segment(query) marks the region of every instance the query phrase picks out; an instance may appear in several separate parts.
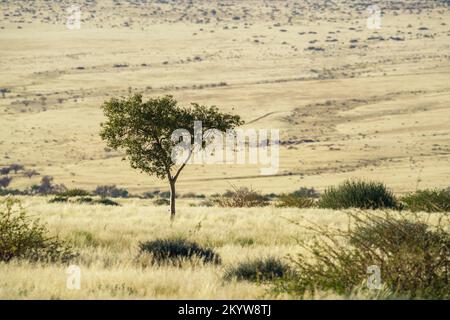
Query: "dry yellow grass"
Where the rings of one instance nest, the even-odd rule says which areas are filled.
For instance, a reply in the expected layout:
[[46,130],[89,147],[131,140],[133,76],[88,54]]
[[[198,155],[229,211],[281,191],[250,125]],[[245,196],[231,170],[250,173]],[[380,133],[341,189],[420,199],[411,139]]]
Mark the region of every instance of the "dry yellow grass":
[[[52,233],[72,242],[81,255],[75,263],[81,267],[81,290],[70,290],[66,288],[66,266],[51,264],[37,265],[26,262],[0,263],[0,298],[9,299],[121,299],[256,299],[273,298],[267,287],[244,281],[223,281],[224,268],[249,258],[272,256],[284,259],[303,250],[297,245],[297,239],[309,239],[312,234],[287,220],[294,220],[306,225],[308,221],[335,228],[347,228],[348,218],[344,212],[314,209],[283,209],[270,207],[242,209],[190,207],[188,199],[181,201],[178,217],[171,224],[166,208],[150,206],[143,200],[122,200],[123,207],[113,207],[67,204],[48,204],[46,198],[23,197],[23,203],[31,215],[40,217]],[[147,266],[137,258],[137,242],[174,236],[183,236],[215,249],[222,256],[223,264],[218,266],[187,262],[180,268],[169,266]],[[313,298],[342,298],[329,293],[319,294]],[[431,224],[436,223],[439,215],[433,213],[428,220]],[[282,295],[276,298],[290,298]],[[426,214],[418,214],[423,218]]]
[[[98,136],[99,125],[103,118],[99,105],[112,96],[127,95],[131,92],[143,92],[147,98],[171,93],[183,104],[194,102],[218,105],[222,110],[237,112],[248,122],[247,128],[279,128],[283,141],[294,142],[281,148],[279,176],[260,177],[258,166],[189,166],[179,180],[179,192],[211,193],[224,191],[230,183],[256,187],[265,192],[283,192],[293,190],[299,185],[312,186],[319,190],[350,177],[381,179],[399,193],[413,191],[420,179],[419,187],[447,187],[450,176],[448,168],[450,149],[449,29],[450,11],[438,1],[379,2],[383,12],[381,30],[371,30],[366,27],[368,0],[355,5],[353,1],[314,1],[309,4],[290,1],[229,1],[225,7],[209,1],[197,1],[191,7],[184,0],[168,4],[154,2],[137,6],[125,0],[118,11],[110,0],[82,6],[84,22],[80,30],[67,30],[65,9],[71,1],[50,5],[46,2],[36,1],[32,8],[43,14],[35,18],[18,2],[2,2],[2,12],[11,14],[0,23],[0,74],[3,86],[11,90],[0,102],[1,165],[19,162],[55,177],[56,182],[91,189],[100,184],[115,183],[134,192],[168,188],[166,183],[132,170],[117,153],[105,151],[105,145]],[[39,180],[16,176],[11,187],[24,188]],[[325,48],[323,52],[307,50],[311,46]],[[226,81],[227,86],[205,86]],[[129,67],[116,68],[114,64],[125,64]],[[216,17],[210,13],[216,8]]]

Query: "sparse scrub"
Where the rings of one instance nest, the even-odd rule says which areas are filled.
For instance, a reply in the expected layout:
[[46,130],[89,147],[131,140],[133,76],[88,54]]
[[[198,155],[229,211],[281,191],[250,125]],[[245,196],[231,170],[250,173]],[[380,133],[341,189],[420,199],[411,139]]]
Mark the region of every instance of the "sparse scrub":
[[315,198],[319,198],[320,196],[320,194],[313,188],[301,187],[301,188],[291,193],[291,195],[298,197]]
[[293,193],[289,194],[284,194],[280,195],[275,206],[281,208],[285,207],[288,208],[310,208],[315,206],[315,200],[311,198],[303,196],[297,196]]
[[399,207],[396,199],[392,192],[382,183],[369,181],[355,180],[348,180],[336,187],[329,187],[322,196],[318,204],[320,208],[339,209],[353,208],[368,209],[374,209],[389,208],[394,209]]
[[39,221],[28,217],[25,211],[18,200],[8,198],[0,204],[0,261],[8,262],[14,259],[47,262],[67,262],[76,256],[69,245],[57,238],[48,237],[48,231],[45,226],[39,223]]
[[349,231],[340,231],[318,226],[306,227],[311,231],[317,233],[319,237],[307,244],[303,243],[306,253],[300,253],[297,258],[292,259],[295,264],[295,277],[278,283],[276,287],[279,292],[287,292],[295,296],[304,297],[317,291],[331,291],[341,295],[348,296],[366,283],[368,276],[368,266],[376,266],[380,267],[382,284],[388,289],[391,297],[450,299],[450,281],[448,272],[450,265],[448,257],[450,253],[450,234],[440,225],[432,227],[421,221],[410,221],[403,217],[394,217],[388,214],[384,215],[376,215],[369,213],[359,212],[348,215],[353,221]]
[[53,177],[49,176],[43,176],[41,180],[41,181],[40,185],[35,185],[31,187],[30,192],[32,194],[48,195],[53,194],[58,194],[62,193],[66,191],[66,187],[62,184],[56,185],[53,182]]
[[161,264],[168,263],[178,265],[184,260],[188,260],[194,258],[200,259],[203,263],[213,263],[218,264],[221,260],[219,255],[209,248],[204,248],[195,242],[194,242],[181,238],[160,239],[144,242],[139,244],[139,250],[140,254],[149,254],[152,263],[157,264]]
[[420,190],[401,198],[401,201],[406,205],[406,209],[415,212],[421,211],[430,212],[450,212],[450,190]]
[[87,191],[82,189],[74,188],[76,189],[69,189],[59,194],[59,196],[64,197],[80,197],[89,196],[90,194],[91,193]]
[[104,186],[99,186],[95,189],[94,194],[102,197],[121,198],[128,198],[129,194],[127,190],[122,188],[119,188],[114,185],[102,185]]
[[216,199],[217,204],[222,207],[235,207],[239,208],[246,207],[263,207],[269,205],[269,201],[265,196],[258,192],[253,190],[246,187],[240,188],[234,188],[234,190],[229,190],[221,196]]
[[291,272],[290,267],[279,259],[274,257],[269,257],[265,258],[260,258],[252,260],[241,262],[234,266],[229,267],[225,272],[224,278],[227,280],[235,279],[240,280],[245,280],[249,281],[260,282],[272,280],[288,276]]

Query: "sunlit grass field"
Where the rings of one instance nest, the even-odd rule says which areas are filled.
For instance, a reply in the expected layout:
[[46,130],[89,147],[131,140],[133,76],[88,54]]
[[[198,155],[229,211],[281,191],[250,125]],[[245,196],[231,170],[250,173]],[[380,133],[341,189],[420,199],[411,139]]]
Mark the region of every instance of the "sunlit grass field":
[[[224,280],[224,272],[227,267],[251,258],[274,256],[289,262],[289,256],[295,257],[302,249],[297,240],[312,239],[313,234],[301,227],[312,223],[346,230],[349,222],[346,212],[320,209],[284,209],[272,207],[246,209],[193,207],[195,200],[180,199],[177,219],[171,223],[166,207],[155,207],[147,200],[129,199],[121,200],[122,207],[109,207],[97,205],[62,204],[48,204],[46,197],[22,197],[23,205],[31,216],[37,217],[46,224],[51,233],[71,242],[80,255],[73,263],[81,268],[81,290],[71,290],[67,288],[67,265],[55,264],[38,264],[21,261],[0,264],[0,299],[240,299],[254,299],[293,298],[283,294],[275,296],[269,285],[235,280]],[[198,261],[187,261],[180,267],[165,265],[159,266],[151,265],[143,258],[138,257],[138,242],[177,236],[183,237],[214,249],[222,259],[221,265],[203,264]],[[440,214],[408,213],[412,220],[421,219],[433,224],[438,222]],[[356,293],[351,297],[341,297],[329,292],[317,293],[313,298],[374,298]]]

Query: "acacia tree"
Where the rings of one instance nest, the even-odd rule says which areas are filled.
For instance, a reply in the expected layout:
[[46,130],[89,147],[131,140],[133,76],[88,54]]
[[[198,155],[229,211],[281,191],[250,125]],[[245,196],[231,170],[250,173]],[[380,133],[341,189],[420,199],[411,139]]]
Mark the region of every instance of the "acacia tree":
[[220,112],[216,106],[208,107],[193,103],[190,107],[179,106],[176,100],[171,96],[166,96],[149,100],[144,102],[140,93],[126,98],[117,99],[113,98],[105,102],[102,107],[106,120],[101,126],[102,127],[100,135],[110,148],[125,151],[126,157],[130,162],[131,167],[151,175],[156,175],[159,179],[168,180],[170,188],[170,206],[171,220],[175,217],[176,211],[175,207],[176,191],[175,186],[181,172],[188,162],[193,150],[189,150],[189,156],[181,163],[175,163],[172,156],[172,151],[176,144],[172,139],[172,133],[178,129],[188,130],[194,140],[194,121],[201,121],[204,130],[213,129],[224,131],[243,124],[239,116]]

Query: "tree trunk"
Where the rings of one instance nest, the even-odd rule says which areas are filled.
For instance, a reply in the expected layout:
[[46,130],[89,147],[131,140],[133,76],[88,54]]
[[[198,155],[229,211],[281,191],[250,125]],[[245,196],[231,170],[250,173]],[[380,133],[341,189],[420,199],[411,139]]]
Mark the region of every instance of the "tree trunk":
[[175,181],[171,180],[173,181],[169,181],[170,185],[170,212],[171,216],[170,219],[174,221],[176,210],[175,202],[176,200]]

